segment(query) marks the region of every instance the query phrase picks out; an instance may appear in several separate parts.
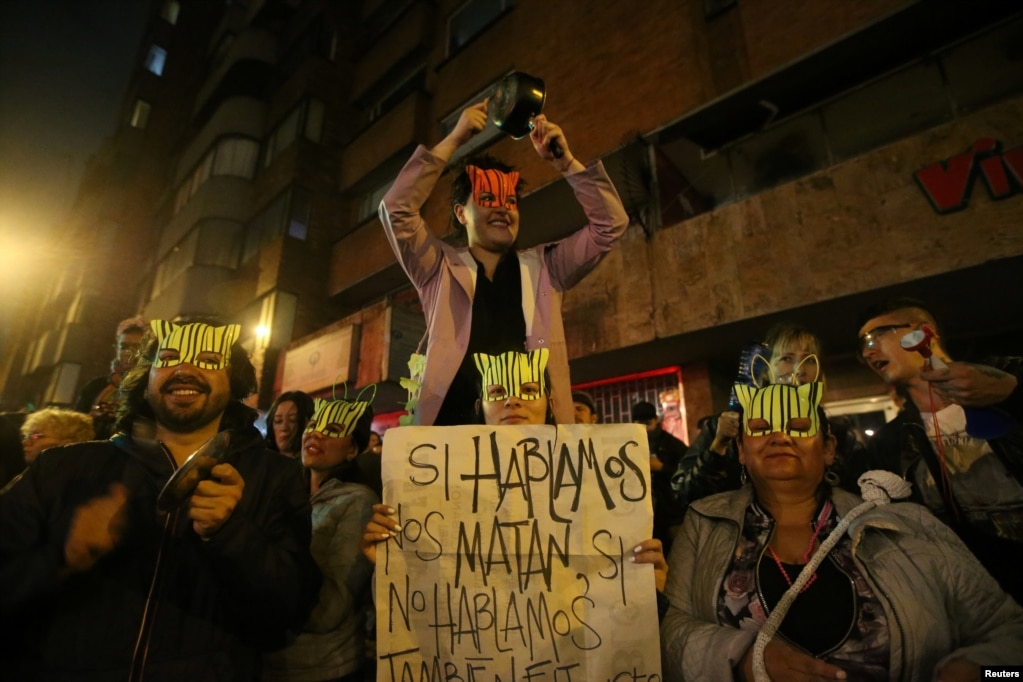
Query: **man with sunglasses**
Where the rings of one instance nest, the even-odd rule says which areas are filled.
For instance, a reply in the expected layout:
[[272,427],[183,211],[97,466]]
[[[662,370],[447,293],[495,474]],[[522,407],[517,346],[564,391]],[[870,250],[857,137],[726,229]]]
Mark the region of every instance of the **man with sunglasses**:
[[1017,601],[1023,603],[1023,471],[1023,391],[1020,387],[1023,357],[990,358],[983,364],[953,361],[945,349],[935,316],[918,300],[902,298],[883,302],[863,312],[859,327],[859,357],[890,387],[906,398],[904,410],[873,437],[869,445],[871,465],[898,473],[914,485],[914,497],[955,529],[990,572]]
[[113,427],[116,420],[117,400],[117,390],[123,377],[134,365],[145,333],[149,324],[147,320],[141,317],[133,317],[121,321],[117,327],[113,348],[114,356],[111,362],[109,371],[106,375],[92,379],[81,389],[74,406],[74,410],[90,415],[93,419],[96,439],[103,440],[113,436]]

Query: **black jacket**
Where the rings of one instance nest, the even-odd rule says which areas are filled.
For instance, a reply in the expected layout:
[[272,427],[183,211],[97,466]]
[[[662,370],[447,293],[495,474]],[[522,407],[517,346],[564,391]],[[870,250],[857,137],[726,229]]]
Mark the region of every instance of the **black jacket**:
[[671,478],[687,450],[685,443],[666,431],[658,424],[654,430],[648,432],[648,441],[651,454],[661,460],[663,468],[660,472],[651,472],[654,513],[654,536],[665,541],[669,527],[682,523],[682,511],[675,502],[671,484]]
[[[937,455],[925,430],[919,410],[912,401],[907,401],[905,408],[894,420],[888,423],[870,440],[870,467],[892,471],[915,483],[920,466],[928,467],[944,499],[948,500],[952,492],[944,489]],[[1023,603],[1023,572],[1019,569],[1023,559],[1023,543],[996,534],[988,524],[977,525],[974,520],[958,518],[947,508],[931,508],[932,512],[952,527],[985,567],[1018,602]],[[1013,374],[1017,379],[1017,387],[1005,401],[992,407],[1006,414],[1014,424],[1008,432],[987,442],[1015,481],[1005,481],[1004,485],[1023,485],[1023,358],[1015,357],[989,358],[982,363]],[[914,501],[925,503],[917,488],[913,485]]]
[[[869,448],[869,460],[871,468],[885,469],[896,473],[914,483],[916,468],[921,465],[930,467],[934,480],[940,484],[942,479],[934,450],[924,428],[920,412],[912,401],[907,401],[904,409],[895,419],[883,426],[871,440]],[[1015,428],[1000,438],[989,440],[989,445],[1019,485],[1023,485],[1023,357],[999,357],[986,359],[983,363],[1014,375],[1017,380],[1017,387],[1007,399],[992,408],[1000,410],[1015,420]],[[923,502],[914,485],[914,501]],[[931,510],[947,521],[951,520],[939,510]]]
[[[0,499],[0,623],[6,635],[1,666],[5,679],[85,680],[251,680],[258,674],[259,651],[284,645],[287,631],[303,624],[318,592],[321,576],[309,553],[310,525],[309,495],[299,467],[276,452],[266,450],[258,431],[250,426],[232,432],[230,463],[238,470],[245,483],[242,499],[224,526],[208,541],[201,541],[184,511],[159,519],[155,498],[175,467],[171,455],[161,444],[120,435],[113,439],[66,446],[44,451]],[[128,522],[121,543],[88,571],[63,577],[65,540],[75,509],[92,498],[106,494],[112,482],[119,481],[129,490]]]

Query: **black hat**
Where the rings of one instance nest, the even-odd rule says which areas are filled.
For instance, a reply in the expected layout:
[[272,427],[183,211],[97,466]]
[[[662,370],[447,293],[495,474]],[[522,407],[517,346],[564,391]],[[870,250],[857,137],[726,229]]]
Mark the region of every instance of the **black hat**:
[[655,407],[651,402],[642,401],[634,404],[631,409],[632,422],[647,422],[652,419],[657,419],[657,412]]
[[580,390],[574,390],[572,393],[572,399],[573,403],[581,403],[586,405],[593,414],[597,414],[597,410],[594,398],[587,392]]

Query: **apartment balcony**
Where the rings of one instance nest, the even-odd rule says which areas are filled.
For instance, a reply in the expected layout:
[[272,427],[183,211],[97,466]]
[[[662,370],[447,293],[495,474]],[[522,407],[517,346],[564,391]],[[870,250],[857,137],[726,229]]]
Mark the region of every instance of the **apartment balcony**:
[[266,106],[264,101],[245,96],[237,96],[222,101],[214,113],[187,147],[181,157],[174,183],[179,184],[194,168],[220,137],[233,135],[240,135],[260,140],[264,133]]
[[301,0],[253,0],[248,7],[245,23],[255,25],[271,25],[285,21],[293,15]]
[[59,331],[57,337],[57,342],[54,348],[54,356],[48,364],[57,364],[63,362],[83,364],[89,361],[96,346],[95,337],[96,330],[89,325],[78,322],[68,324]]
[[235,269],[220,266],[206,265],[193,265],[187,269],[144,306],[143,315],[148,319],[171,319],[183,313],[204,313],[227,316],[237,309],[239,305],[230,282],[235,278]]
[[374,99],[382,95],[413,68],[413,64],[424,64],[429,51],[435,8],[432,2],[415,2],[385,34],[383,38],[376,41],[357,62],[353,94],[355,101]]
[[242,96],[257,97],[261,95],[265,82],[277,60],[277,40],[269,31],[249,26],[243,29],[234,39],[221,61],[212,72],[199,92],[194,113],[196,119],[201,120],[211,115],[218,107],[221,102],[231,97]]
[[90,340],[93,336],[94,332],[88,329],[82,323],[72,323],[59,328],[46,330],[39,336],[34,349],[34,353],[25,366],[25,374],[32,374],[40,368],[53,366],[63,362],[83,362],[82,348],[91,348],[92,344]]
[[395,107],[360,133],[345,149],[341,172],[341,189],[350,189],[359,184],[368,184],[367,191],[374,185],[384,182],[386,178],[373,179],[367,183],[366,179],[372,171],[396,155],[406,153],[417,141],[426,139],[429,121],[429,97],[424,91],[415,91],[410,94]]
[[179,213],[172,218],[162,232],[157,255],[158,260],[166,254],[201,220],[212,219],[242,223],[251,217],[252,207],[252,190],[251,181],[242,177],[222,175],[209,177]]

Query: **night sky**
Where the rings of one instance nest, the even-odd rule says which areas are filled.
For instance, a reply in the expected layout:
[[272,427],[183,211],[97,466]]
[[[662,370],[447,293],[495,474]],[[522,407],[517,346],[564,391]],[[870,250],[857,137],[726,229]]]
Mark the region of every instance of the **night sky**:
[[40,287],[39,277],[45,274],[37,265],[61,254],[56,249],[60,241],[51,237],[52,231],[66,218],[87,159],[116,128],[121,99],[128,82],[144,30],[148,0],[3,0],[0,4],[0,348],[9,314],[25,294]]

